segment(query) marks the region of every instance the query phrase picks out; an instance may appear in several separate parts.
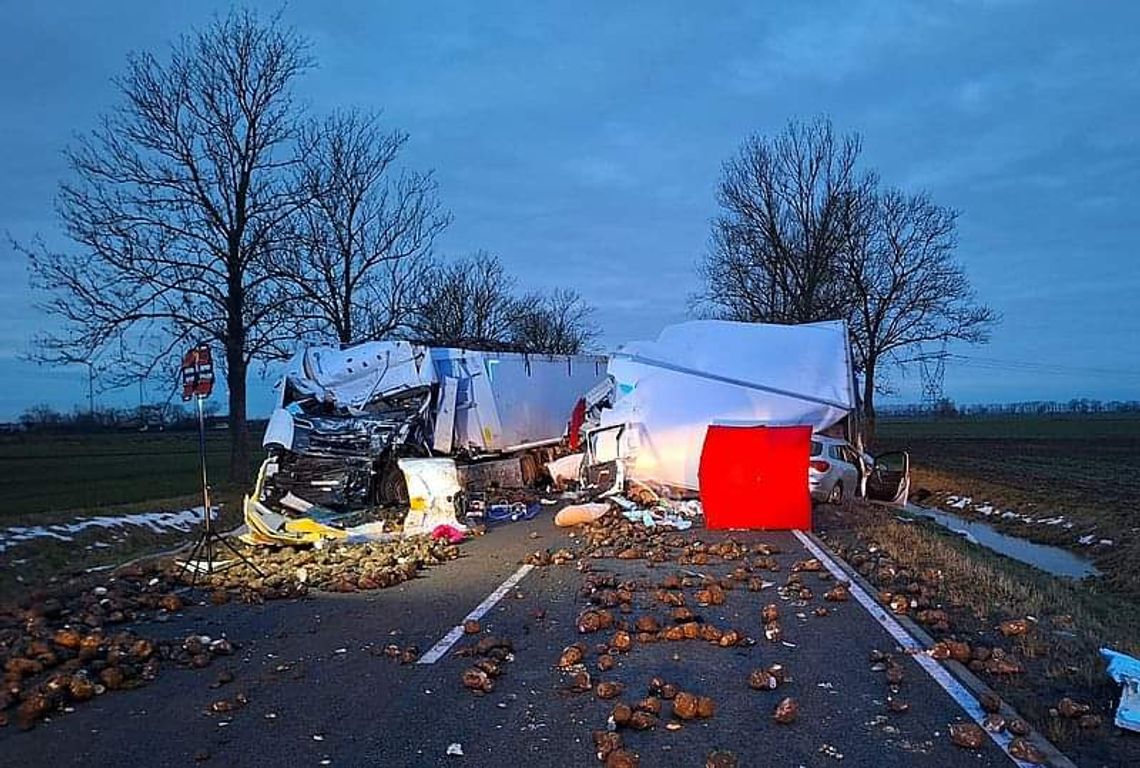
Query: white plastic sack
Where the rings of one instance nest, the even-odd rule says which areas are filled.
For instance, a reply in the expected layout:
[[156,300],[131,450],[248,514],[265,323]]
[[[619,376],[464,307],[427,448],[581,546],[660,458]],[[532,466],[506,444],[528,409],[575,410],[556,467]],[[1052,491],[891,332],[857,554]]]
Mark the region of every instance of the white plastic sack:
[[456,520],[455,499],[461,488],[454,460],[443,458],[426,458],[414,459],[406,458],[398,460],[398,465],[405,477],[409,498],[409,510],[404,523],[405,535],[429,534],[440,525],[448,525],[460,530],[467,530]]

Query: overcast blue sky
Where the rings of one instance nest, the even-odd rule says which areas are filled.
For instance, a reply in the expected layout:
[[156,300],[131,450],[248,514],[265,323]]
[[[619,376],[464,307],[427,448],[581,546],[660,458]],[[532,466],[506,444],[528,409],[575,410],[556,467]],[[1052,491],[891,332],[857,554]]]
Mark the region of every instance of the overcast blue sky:
[[[283,17],[311,39],[319,67],[299,82],[299,95],[315,112],[346,105],[383,109],[389,123],[412,134],[404,159],[410,167],[436,169],[444,201],[456,218],[439,246],[448,254],[486,248],[500,255],[528,288],[574,287],[594,304],[608,344],[654,336],[662,325],[684,319],[696,262],[705,247],[720,164],[750,132],[773,132],[791,118],[828,114],[839,129],[864,135],[864,160],[888,181],[960,210],[960,257],[983,299],[1005,316],[990,345],[961,352],[993,362],[949,366],[945,392],[960,402],[1073,397],[1140,398],[1140,275],[1136,246],[1140,228],[1140,4],[1004,0],[735,3],[489,2],[293,2]],[[113,84],[130,50],[164,51],[169,41],[229,3],[81,2],[27,3],[2,0],[0,15],[0,230],[62,244],[52,210],[56,184],[66,172],[60,150],[117,100]],[[43,369],[19,359],[43,319],[33,307],[24,260],[0,244],[0,421],[40,401],[69,409],[87,396],[83,369]],[[917,400],[918,375],[896,378],[897,400]],[[250,415],[265,415],[269,389],[255,383]],[[101,402],[137,403],[135,391],[98,395]],[[147,398],[165,395],[170,387],[152,382]]]

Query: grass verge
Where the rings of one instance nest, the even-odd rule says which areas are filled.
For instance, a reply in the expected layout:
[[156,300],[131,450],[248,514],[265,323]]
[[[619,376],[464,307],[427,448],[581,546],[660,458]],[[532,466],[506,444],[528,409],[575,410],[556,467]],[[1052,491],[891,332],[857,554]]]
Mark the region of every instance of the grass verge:
[[[1079,764],[1100,765],[1140,764],[1140,736],[1118,730],[1110,723],[1119,691],[1105,673],[1098,649],[1105,646],[1140,656],[1140,612],[1131,598],[1096,584],[1077,583],[1052,576],[969,543],[931,523],[899,521],[890,510],[863,504],[850,504],[841,509],[817,508],[817,527],[824,540],[851,563],[873,557],[874,566],[859,569],[877,588],[899,590],[903,586],[881,566],[885,561],[914,579],[919,573],[937,574],[925,584],[934,587],[933,603],[950,615],[950,631],[930,632],[938,639],[954,639],[1005,650],[1023,667],[1024,673],[1000,676],[983,674],[983,679],[1018,710],[1038,729]],[[1098,728],[1085,730],[1051,712],[1064,695],[1092,705],[1105,722]],[[1029,633],[1006,639],[996,630],[1001,621],[1031,617]]]
[[[110,529],[92,528],[77,532],[69,542],[45,537],[13,545],[4,551],[0,560],[0,604],[21,598],[40,589],[58,587],[74,579],[82,579],[93,571],[182,546],[195,538],[199,530],[183,531],[174,529],[161,533],[141,524]],[[29,515],[28,523],[40,525],[72,521],[96,513],[109,516],[127,515],[139,512],[184,510],[202,503],[200,496],[185,496],[76,512]],[[221,506],[218,524],[225,531],[241,523],[241,490],[229,489],[214,493],[212,502]]]

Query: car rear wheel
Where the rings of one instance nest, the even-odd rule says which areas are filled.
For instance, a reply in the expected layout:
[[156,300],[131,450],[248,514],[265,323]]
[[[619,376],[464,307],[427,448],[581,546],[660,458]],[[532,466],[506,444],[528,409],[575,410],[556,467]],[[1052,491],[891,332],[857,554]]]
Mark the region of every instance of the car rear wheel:
[[840,504],[843,499],[843,487],[842,482],[836,482],[831,491],[828,497],[828,503],[833,504]]

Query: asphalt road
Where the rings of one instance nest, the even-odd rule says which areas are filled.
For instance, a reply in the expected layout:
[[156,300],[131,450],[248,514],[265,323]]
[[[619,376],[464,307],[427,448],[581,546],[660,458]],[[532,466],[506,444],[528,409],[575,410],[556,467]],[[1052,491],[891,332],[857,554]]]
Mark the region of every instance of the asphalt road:
[[[432,665],[402,665],[374,652],[392,642],[426,651],[513,572],[526,552],[569,543],[544,515],[533,521],[505,525],[463,545],[464,556],[397,588],[351,595],[328,595],[256,605],[195,606],[167,623],[146,625],[139,631],[178,638],[194,632],[231,638],[241,650],[203,670],[164,669],[156,682],[135,691],[106,694],[27,732],[0,728],[0,765],[105,766],[417,766],[597,766],[590,732],[604,728],[612,703],[568,691],[556,663],[563,647],[582,638],[592,645],[606,635],[578,636],[575,621],[586,600],[578,594],[583,576],[571,565],[534,569],[483,618],[483,631],[512,639],[516,653],[491,695],[476,695],[462,688],[458,679],[469,661],[449,653]],[[758,617],[763,604],[780,601],[773,588],[759,593],[731,590],[724,605],[697,610],[706,621],[741,628],[759,639],[755,647],[726,650],[701,641],[637,644],[606,674],[589,663],[594,679],[624,682],[626,702],[645,697],[648,680],[655,675],[717,702],[715,717],[687,722],[681,730],[624,731],[626,744],[640,753],[642,766],[702,766],[711,749],[732,750],[744,766],[1009,766],[1014,764],[990,741],[977,753],[953,746],[947,735],[947,724],[966,721],[965,712],[911,659],[903,657],[902,697],[912,705],[904,715],[886,711],[887,681],[867,661],[872,649],[894,650],[891,638],[856,601],[830,605],[832,615],[820,618],[810,613],[831,583],[804,574],[817,596],[803,609],[781,602],[784,644],[765,641]],[[776,543],[784,570],[768,578],[781,584],[792,561],[809,556],[791,534],[734,534],[738,540]],[[755,692],[747,686],[750,669],[782,663],[794,678],[777,692]],[[677,569],[668,563],[650,569],[644,561],[594,561],[594,568],[656,581]],[[777,701],[787,694],[799,700],[802,714],[793,725],[777,725],[770,717]],[[212,702],[240,693],[247,695],[249,704],[230,716],[207,713]],[[637,592],[635,616],[648,611],[665,620],[666,613],[650,592]],[[208,687],[224,669],[234,673],[235,681],[215,690]],[[721,536],[701,530],[692,534],[710,542]],[[450,744],[461,744],[463,756],[446,755]],[[730,569],[721,564],[701,570],[721,574]]]

